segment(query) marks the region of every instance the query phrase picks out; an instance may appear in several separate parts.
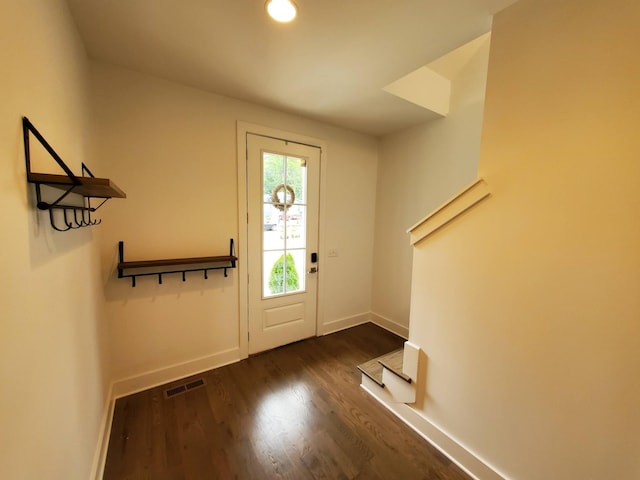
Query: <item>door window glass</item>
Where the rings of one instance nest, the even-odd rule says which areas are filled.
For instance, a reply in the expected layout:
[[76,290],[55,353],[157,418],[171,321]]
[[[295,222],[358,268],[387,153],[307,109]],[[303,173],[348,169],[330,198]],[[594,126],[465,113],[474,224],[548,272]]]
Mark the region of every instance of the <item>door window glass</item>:
[[306,159],[269,152],[262,152],[263,208],[263,263],[262,267],[263,285],[263,298],[305,291],[306,260],[306,238],[307,188]]

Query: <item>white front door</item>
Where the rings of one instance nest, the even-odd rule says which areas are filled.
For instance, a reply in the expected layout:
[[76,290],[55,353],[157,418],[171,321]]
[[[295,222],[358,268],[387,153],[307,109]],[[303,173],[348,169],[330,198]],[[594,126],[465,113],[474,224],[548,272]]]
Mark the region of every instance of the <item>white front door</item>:
[[316,335],[318,216],[319,192],[320,148],[253,134],[247,134],[248,255],[249,353],[255,353]]

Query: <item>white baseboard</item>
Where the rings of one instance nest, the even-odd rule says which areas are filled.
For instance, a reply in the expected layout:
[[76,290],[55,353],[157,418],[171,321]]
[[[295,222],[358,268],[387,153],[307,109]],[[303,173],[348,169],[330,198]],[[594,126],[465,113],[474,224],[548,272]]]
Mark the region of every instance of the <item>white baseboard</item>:
[[112,397],[116,399],[142,391],[183,378],[236,362],[242,359],[240,352],[240,347],[227,350],[181,363],[147,372],[113,382]]
[[409,330],[408,326],[404,326],[387,318],[373,312],[370,312],[370,316],[371,322],[403,338],[408,339]]
[[96,449],[94,456],[90,478],[96,480],[101,480],[103,477],[106,459],[115,404],[115,400],[113,397],[113,382],[109,388],[104,406],[103,411]]
[[389,401],[385,391],[373,383],[367,384],[363,381],[361,387],[385,407],[399,418],[469,475],[476,480],[507,480],[507,477],[500,474],[492,467],[417,411],[404,403],[396,403]]
[[356,315],[339,319],[326,323],[320,327],[318,335],[325,335],[333,333],[369,322],[371,322],[403,338],[408,339],[408,335],[409,331],[408,327],[402,325],[387,318],[372,312],[367,312]]
[[319,330],[318,335],[325,335],[333,333],[349,328],[366,323],[370,321],[370,316],[369,312],[364,313],[336,320],[321,325]]

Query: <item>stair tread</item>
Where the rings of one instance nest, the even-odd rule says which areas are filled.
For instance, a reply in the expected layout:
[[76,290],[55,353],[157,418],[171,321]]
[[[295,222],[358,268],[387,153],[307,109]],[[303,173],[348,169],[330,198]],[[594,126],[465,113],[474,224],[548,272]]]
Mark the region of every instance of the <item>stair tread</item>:
[[404,380],[409,383],[412,381],[410,377],[403,372],[403,363],[404,353],[402,349],[400,349],[383,356],[378,359],[379,363],[385,368]]
[[383,368],[381,364],[379,363],[377,357],[364,363],[360,365],[358,365],[358,369],[364,374],[379,385],[380,387],[384,387],[382,380],[382,372]]
[[[403,349],[399,349],[375,358],[364,363],[358,366],[358,369],[372,380],[382,387],[385,387],[382,378],[383,366],[404,379],[410,381],[406,375],[402,374],[402,367]],[[399,372],[394,370],[397,368],[398,358],[399,356]]]

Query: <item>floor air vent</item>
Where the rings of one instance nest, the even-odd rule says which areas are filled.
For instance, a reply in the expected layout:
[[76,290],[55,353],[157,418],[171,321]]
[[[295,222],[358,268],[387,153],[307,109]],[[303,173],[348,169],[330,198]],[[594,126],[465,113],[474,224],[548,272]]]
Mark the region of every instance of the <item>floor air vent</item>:
[[196,380],[180,385],[173,387],[169,389],[165,390],[165,398],[169,398],[206,385],[204,378],[201,378]]

